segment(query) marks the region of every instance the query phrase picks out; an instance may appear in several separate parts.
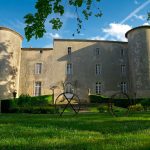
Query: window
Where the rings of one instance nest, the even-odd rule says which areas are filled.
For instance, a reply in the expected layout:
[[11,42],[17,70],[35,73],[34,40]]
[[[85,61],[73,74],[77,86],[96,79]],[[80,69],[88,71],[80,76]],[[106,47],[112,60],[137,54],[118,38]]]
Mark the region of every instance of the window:
[[121,73],[124,74],[126,73],[126,66],[125,65],[121,65]]
[[121,92],[126,93],[127,93],[127,83],[125,82],[121,82]]
[[96,64],[96,75],[100,75],[101,73],[101,65],[100,64]]
[[101,92],[101,83],[100,82],[96,82],[96,94],[100,94]]
[[35,82],[34,92],[34,96],[38,96],[41,95],[41,83],[42,82],[39,81]]
[[73,93],[73,88],[71,83],[67,83],[65,86],[65,92],[68,93]]
[[100,55],[100,49],[98,48],[96,48],[96,56]]
[[73,64],[69,63],[67,65],[67,73],[68,75],[72,74],[72,65]]
[[71,47],[68,47],[68,55],[72,54],[71,53]]
[[124,49],[121,49],[120,53],[122,58],[124,55]]
[[35,66],[35,74],[41,74],[42,70],[42,63],[36,63]]

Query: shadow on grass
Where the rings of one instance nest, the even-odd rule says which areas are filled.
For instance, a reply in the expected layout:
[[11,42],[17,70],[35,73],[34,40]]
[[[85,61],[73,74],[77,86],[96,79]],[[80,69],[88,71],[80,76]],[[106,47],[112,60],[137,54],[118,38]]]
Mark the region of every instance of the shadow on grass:
[[87,115],[89,116],[83,115],[76,116],[74,117],[70,116],[66,116],[63,118],[61,118],[55,115],[56,116],[42,115],[18,115],[15,119],[15,114],[13,119],[12,117],[9,118],[0,120],[0,124],[7,124],[18,125],[25,128],[28,127],[42,128],[46,128],[50,127],[55,128],[62,130],[69,130],[88,131],[99,132],[103,134],[119,134],[135,132],[141,131],[146,129],[150,129],[150,119],[142,118],[127,117],[117,118],[108,117],[107,115],[101,116],[103,115]]
[[[65,116],[61,118],[55,115],[31,115],[27,114],[23,115],[6,115],[0,115],[0,138],[1,140],[0,145],[0,149],[30,149],[58,149],[64,150],[62,149],[68,150],[73,149],[71,150],[81,149],[85,150],[99,149],[113,149],[112,146],[116,144],[120,144],[119,149],[125,149],[123,135],[126,134],[132,134],[132,136],[136,138],[138,136],[137,132],[142,132],[142,131],[150,129],[150,120],[148,120],[148,116],[144,114],[144,117],[131,117],[113,118],[107,115],[79,115],[74,117],[72,116]],[[142,144],[141,149],[148,150],[150,149],[150,144]],[[128,141],[131,145],[126,149],[130,150],[134,150],[134,147],[130,148],[135,141]],[[122,135],[120,140],[118,136]],[[130,138],[127,137],[127,140],[130,140]],[[138,143],[141,138],[138,139]],[[135,150],[138,148],[136,146]],[[4,142],[1,141],[4,139]]]

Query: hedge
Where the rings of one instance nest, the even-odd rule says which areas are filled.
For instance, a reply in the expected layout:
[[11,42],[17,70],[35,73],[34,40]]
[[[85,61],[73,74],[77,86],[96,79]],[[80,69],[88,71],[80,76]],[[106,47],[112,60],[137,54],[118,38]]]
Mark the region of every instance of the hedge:
[[[150,98],[138,98],[136,99],[128,99],[130,100],[126,99],[113,99],[112,102],[115,106],[126,108],[130,106],[131,105],[141,104],[145,109],[149,109],[150,107]],[[109,103],[107,102],[111,99],[110,98],[100,95],[90,95],[89,98],[91,103]]]
[[46,95],[34,97],[32,97],[28,95],[23,95],[23,94],[18,97],[20,98],[18,98],[14,100],[15,99],[5,100],[1,100],[1,112],[4,113],[8,113],[10,109],[11,109],[15,108],[14,109],[18,107],[33,107],[38,106],[42,107],[40,106],[44,107],[49,105],[52,104],[52,96],[50,95]]
[[[104,96],[98,95],[90,95],[89,98],[91,103],[108,103],[110,100],[110,98]],[[130,105],[131,105],[131,100],[125,99],[114,99],[111,101],[114,105],[114,106],[126,108]]]
[[59,112],[59,111],[58,107],[57,109],[53,106],[45,106],[39,107],[41,106],[37,106],[35,107],[14,107],[9,109],[9,113],[25,113],[40,114],[54,114]]
[[101,95],[89,95],[90,102],[93,103],[104,103],[108,102],[109,98],[107,97],[105,97]]

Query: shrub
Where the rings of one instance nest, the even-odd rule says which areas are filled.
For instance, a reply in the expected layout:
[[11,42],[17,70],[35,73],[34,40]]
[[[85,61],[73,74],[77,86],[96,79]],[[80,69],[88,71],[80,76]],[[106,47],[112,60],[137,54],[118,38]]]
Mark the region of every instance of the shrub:
[[1,112],[4,113],[9,113],[9,109],[15,107],[17,107],[16,100],[12,99],[9,99],[5,100],[1,100]]
[[[102,96],[103,95],[90,95],[89,98],[91,103],[109,103],[107,102],[111,99],[110,98]],[[128,99],[113,99],[112,102],[115,106],[120,107],[127,108],[130,104],[131,106],[131,102],[130,101],[132,100]]]
[[141,99],[141,104],[144,108],[144,110],[149,110],[150,108],[150,99],[143,99],[142,101]]
[[89,95],[90,102],[93,103],[106,103],[107,102],[109,98],[105,97],[101,95]]
[[21,94],[17,100],[16,101],[18,106],[29,106],[30,105],[31,97],[30,95],[26,94]]
[[58,107],[56,110],[55,107],[49,106],[43,107],[45,106],[41,107],[35,106],[37,107],[15,107],[10,109],[10,112],[13,113],[25,113],[40,114],[54,114],[59,112],[59,111]]
[[131,104],[130,99],[114,99],[113,102],[114,106],[125,108],[129,107]]
[[20,112],[26,112],[30,113],[31,111],[31,107],[36,107],[34,106],[42,107],[44,106],[45,107],[49,105],[50,104],[52,104],[52,96],[50,95],[45,95],[34,97],[29,96],[31,95],[25,94],[21,94],[19,97],[19,98],[7,100],[1,100],[1,109],[2,107],[1,111],[2,113],[17,112],[15,113]]
[[46,106],[52,103],[52,96],[48,95],[38,96],[32,97],[27,94],[25,95],[26,94],[21,94],[17,100],[15,101],[17,101],[17,105],[22,107],[31,106]]
[[135,104],[137,105],[133,105],[129,106],[129,110],[132,111],[143,111],[144,109],[142,105],[140,104]]
[[108,106],[103,104],[104,105],[101,105],[97,108],[100,113],[107,112],[108,112]]

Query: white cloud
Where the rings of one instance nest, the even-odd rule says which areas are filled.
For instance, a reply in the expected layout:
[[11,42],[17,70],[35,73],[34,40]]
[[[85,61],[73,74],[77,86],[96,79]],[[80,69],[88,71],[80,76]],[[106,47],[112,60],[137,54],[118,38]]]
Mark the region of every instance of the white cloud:
[[146,23],[143,24],[143,26],[146,25],[150,25],[147,21]]
[[86,35],[83,33],[78,34],[81,36],[82,36]]
[[143,15],[138,15],[134,14],[134,17],[139,20],[143,20],[142,21],[146,20],[146,17]]
[[102,38],[104,39],[108,39],[109,36],[109,39],[113,39],[121,41],[127,41],[127,39],[125,37],[125,33],[131,29],[132,29],[132,27],[126,24],[121,24],[117,23],[119,24],[115,23],[110,23],[108,28],[105,28],[101,30],[105,33],[107,34]]
[[62,37],[57,33],[52,34],[54,33],[46,33],[45,35],[46,37],[51,39],[51,38],[55,39],[56,38],[57,39]]
[[99,36],[95,36],[88,39],[92,40],[105,40],[105,39]]

